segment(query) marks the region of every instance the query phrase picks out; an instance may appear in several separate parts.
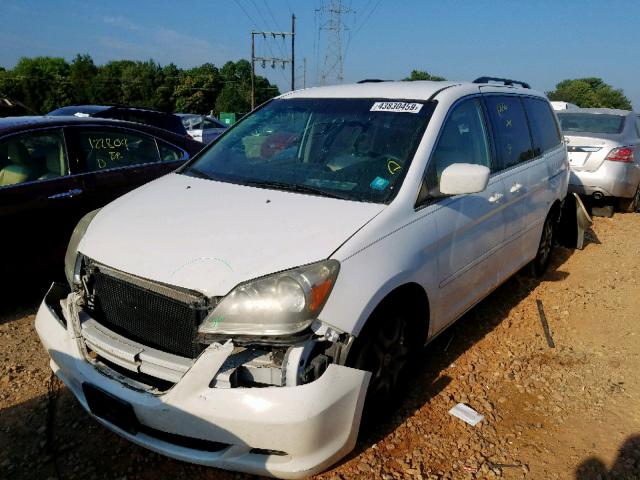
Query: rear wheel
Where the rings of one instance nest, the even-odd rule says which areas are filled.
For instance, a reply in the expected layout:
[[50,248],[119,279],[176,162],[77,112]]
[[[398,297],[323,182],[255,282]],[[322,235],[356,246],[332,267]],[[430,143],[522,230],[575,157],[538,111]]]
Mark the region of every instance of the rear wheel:
[[530,271],[533,276],[538,277],[542,276],[545,272],[549,265],[554,246],[555,238],[555,233],[556,215],[554,211],[550,212],[545,220],[538,249],[536,256],[530,265]]
[[639,185],[634,196],[631,198],[618,198],[618,209],[623,212],[631,213],[637,211],[640,204],[640,185]]

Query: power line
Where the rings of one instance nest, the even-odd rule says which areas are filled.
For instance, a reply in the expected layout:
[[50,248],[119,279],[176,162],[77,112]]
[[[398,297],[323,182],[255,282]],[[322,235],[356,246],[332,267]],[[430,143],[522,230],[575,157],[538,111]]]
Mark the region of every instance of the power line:
[[[275,68],[276,64],[281,64],[283,70],[288,63],[291,67],[291,89],[295,90],[295,15],[291,16],[292,23],[290,32],[264,31],[251,31],[251,109],[255,108],[255,67],[256,61],[261,62],[263,68],[265,68],[267,63],[271,64],[272,68]],[[256,36],[261,37],[266,41],[270,36],[275,40],[278,36],[284,40],[287,36],[291,36],[291,57],[285,55],[278,57],[273,54],[273,50],[270,47],[268,42],[266,42],[269,47],[272,54],[272,57],[257,56],[255,50],[255,40]]]

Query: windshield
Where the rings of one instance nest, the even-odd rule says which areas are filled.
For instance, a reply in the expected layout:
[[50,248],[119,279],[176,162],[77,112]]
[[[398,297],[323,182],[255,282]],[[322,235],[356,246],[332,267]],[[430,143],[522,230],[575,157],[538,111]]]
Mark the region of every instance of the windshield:
[[368,202],[385,203],[391,200],[399,188],[435,106],[435,102],[394,101],[375,99],[283,99],[275,100],[246,117],[185,168],[180,173],[234,183]]
[[580,132],[604,134],[619,134],[623,131],[625,117],[620,115],[585,113],[563,113],[557,113],[563,132]]

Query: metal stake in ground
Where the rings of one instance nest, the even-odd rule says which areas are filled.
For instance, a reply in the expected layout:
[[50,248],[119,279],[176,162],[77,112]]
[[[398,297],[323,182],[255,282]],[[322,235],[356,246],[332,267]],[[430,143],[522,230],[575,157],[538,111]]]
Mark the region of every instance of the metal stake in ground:
[[536,302],[540,318],[545,335],[547,343],[550,348],[555,348],[555,344],[553,339],[551,335],[550,329],[544,311],[542,301],[536,298]]

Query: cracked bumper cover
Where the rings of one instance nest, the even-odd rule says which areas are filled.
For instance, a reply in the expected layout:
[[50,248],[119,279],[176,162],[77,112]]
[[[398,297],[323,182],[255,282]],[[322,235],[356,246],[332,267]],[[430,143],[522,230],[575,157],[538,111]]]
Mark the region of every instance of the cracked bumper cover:
[[[143,433],[133,435],[98,417],[93,417],[108,428],[135,443],[172,458],[203,465],[286,478],[300,478],[322,471],[352,450],[355,445],[365,395],[370,373],[338,365],[330,365],[321,377],[308,384],[292,387],[245,388],[210,388],[209,384],[229,353],[228,347],[213,345],[204,351],[194,364],[171,389],[160,395],[135,390],[102,373],[84,358],[69,322],[66,329],[56,313],[45,301],[40,306],[35,323],[38,334],[51,359],[51,368],[75,395],[85,409],[89,410],[81,384],[89,383],[130,404],[141,424],[152,429],[186,437],[229,444],[225,449],[213,452],[184,447]],[[286,456],[252,453],[251,449],[286,452]]]

